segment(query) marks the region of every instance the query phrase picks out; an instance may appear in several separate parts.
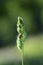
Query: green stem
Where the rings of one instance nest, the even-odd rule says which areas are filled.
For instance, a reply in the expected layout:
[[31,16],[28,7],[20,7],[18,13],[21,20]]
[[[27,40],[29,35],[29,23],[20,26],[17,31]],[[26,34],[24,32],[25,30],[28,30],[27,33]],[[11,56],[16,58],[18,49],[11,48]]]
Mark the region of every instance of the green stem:
[[22,65],[24,65],[24,49],[22,47],[21,57],[22,55]]

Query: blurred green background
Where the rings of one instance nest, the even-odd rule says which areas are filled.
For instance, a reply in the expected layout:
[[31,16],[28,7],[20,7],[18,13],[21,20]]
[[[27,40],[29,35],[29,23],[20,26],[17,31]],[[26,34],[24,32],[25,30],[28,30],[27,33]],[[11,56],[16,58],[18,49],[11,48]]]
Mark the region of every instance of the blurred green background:
[[43,65],[43,0],[0,0],[0,65],[21,65],[21,55],[16,46],[16,39],[18,34],[16,28],[17,30],[17,25],[16,27],[17,23],[17,20],[18,16],[22,16],[24,20],[25,28],[25,30],[27,34],[26,40],[24,44],[24,65]]

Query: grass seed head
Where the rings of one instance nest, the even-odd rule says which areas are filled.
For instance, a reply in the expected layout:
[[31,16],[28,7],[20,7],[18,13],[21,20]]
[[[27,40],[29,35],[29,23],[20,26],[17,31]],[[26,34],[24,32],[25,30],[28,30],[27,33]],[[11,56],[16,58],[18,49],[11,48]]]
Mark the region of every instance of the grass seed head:
[[18,36],[17,37],[17,48],[20,50],[22,50],[24,43],[25,38],[25,34],[24,25],[23,18],[19,16],[18,18],[17,27]]

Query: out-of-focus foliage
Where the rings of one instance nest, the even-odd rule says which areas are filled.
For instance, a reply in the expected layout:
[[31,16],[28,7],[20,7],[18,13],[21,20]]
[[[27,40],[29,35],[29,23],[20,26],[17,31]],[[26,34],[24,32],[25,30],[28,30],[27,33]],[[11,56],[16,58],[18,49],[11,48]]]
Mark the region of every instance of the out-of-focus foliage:
[[[43,65],[43,34],[38,35],[30,36],[29,36],[27,40],[25,41],[24,48],[24,65]],[[6,47],[8,48],[4,48],[0,49],[0,65],[21,65],[21,55],[16,46],[11,48]]]
[[36,33],[43,32],[43,0],[0,0],[0,47],[3,46],[5,46],[11,44],[11,45],[15,43],[13,42],[16,42],[17,31],[16,30],[17,17],[20,16],[22,16],[24,20],[25,26],[26,31],[28,35],[31,34],[35,33],[34,34]]

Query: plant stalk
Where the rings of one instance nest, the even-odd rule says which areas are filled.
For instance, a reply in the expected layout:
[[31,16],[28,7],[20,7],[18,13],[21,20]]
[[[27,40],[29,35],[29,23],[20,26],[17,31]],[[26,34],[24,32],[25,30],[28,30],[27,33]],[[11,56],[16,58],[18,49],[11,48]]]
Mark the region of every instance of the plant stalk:
[[24,48],[22,48],[21,56],[22,58],[22,65],[24,65]]

